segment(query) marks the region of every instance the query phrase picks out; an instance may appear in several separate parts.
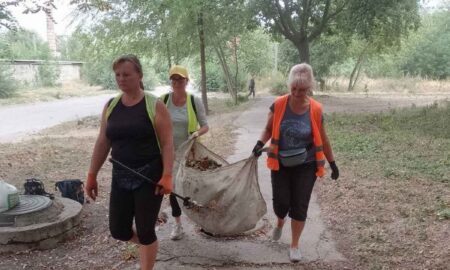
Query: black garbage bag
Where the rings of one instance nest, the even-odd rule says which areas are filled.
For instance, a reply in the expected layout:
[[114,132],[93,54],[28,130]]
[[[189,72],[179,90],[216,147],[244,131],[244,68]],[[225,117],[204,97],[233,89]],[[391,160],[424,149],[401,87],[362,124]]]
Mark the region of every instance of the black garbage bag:
[[55,184],[55,188],[58,188],[61,193],[61,196],[67,198],[77,201],[81,204],[84,204],[84,200],[85,201],[83,188],[84,186],[83,182],[79,179],[67,179],[65,180],[57,181]]

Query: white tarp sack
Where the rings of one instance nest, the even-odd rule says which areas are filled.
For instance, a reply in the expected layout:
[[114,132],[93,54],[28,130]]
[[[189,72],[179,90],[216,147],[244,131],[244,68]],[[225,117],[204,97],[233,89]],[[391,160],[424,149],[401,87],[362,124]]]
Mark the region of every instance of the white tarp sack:
[[17,188],[7,183],[2,180],[0,180],[0,212],[3,212],[13,208],[19,203],[19,194]]
[[[177,152],[177,163],[175,170],[178,166],[176,177],[174,183],[174,191],[182,196],[189,197],[203,207],[187,208],[183,206],[183,200],[177,199],[183,208],[183,212],[193,221],[209,233],[220,235],[232,235],[239,234],[254,228],[258,222],[267,211],[267,207],[260,190],[257,173],[257,159],[252,154],[249,158],[230,164],[222,158],[208,149],[202,144],[192,139],[181,145]],[[187,161],[194,159],[200,160],[206,157],[222,165],[221,167],[211,170],[202,171],[192,167],[187,166]]]

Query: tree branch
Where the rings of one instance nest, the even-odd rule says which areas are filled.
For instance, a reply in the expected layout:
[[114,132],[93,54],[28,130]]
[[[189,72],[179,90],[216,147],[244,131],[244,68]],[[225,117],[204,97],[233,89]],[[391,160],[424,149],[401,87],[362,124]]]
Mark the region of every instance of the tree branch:
[[291,31],[290,30],[283,18],[288,17],[290,16],[283,16],[285,15],[282,9],[277,0],[275,0],[275,5],[279,19],[274,18],[275,23],[278,24],[281,31],[284,36],[289,39],[293,39],[294,37],[294,33]]
[[[289,1],[287,0],[283,0],[284,2],[285,8],[285,12],[282,14],[283,16],[286,20],[287,25],[291,31],[292,35],[294,36],[298,36],[300,33],[296,28],[294,24],[293,23],[291,15],[293,11],[289,5]],[[282,9],[281,8],[280,4],[279,6],[279,1],[277,1],[278,8]]]
[[306,0],[304,1],[303,2],[303,8],[302,12],[300,9],[300,5],[299,8],[298,12],[301,22],[300,31],[301,33],[305,33],[307,32],[306,30],[309,18],[309,12],[306,12],[307,10],[309,11],[310,9],[310,1]]
[[328,22],[329,18],[328,15],[331,2],[331,0],[327,0],[322,18],[322,20],[318,27],[312,30],[310,35],[307,39],[311,41],[320,36]]

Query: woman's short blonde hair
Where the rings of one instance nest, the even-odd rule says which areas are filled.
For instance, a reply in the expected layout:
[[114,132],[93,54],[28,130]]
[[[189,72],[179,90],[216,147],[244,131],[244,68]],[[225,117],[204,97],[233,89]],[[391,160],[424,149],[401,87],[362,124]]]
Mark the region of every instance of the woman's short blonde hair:
[[290,90],[292,86],[299,86],[297,87],[304,88],[313,89],[315,84],[315,81],[313,72],[312,68],[309,64],[305,63],[301,63],[296,65],[291,68],[288,79],[287,84]]

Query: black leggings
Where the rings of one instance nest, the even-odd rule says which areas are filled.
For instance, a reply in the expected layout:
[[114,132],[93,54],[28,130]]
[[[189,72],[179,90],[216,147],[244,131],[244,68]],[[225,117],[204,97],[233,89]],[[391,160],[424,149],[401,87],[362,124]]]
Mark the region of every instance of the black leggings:
[[177,200],[175,195],[171,194],[170,193],[169,200],[170,198],[170,203],[172,211],[172,216],[175,217],[180,217],[181,215],[181,209],[179,204]]
[[284,219],[288,213],[289,217],[298,221],[305,221],[307,216],[307,212],[311,195],[316,179],[316,162],[310,162],[308,163],[292,167],[283,167],[280,163],[280,169],[277,171],[271,171],[273,198],[273,205],[274,211],[278,218]]
[[113,238],[124,241],[128,241],[132,238],[133,234],[132,230],[133,218],[135,219],[137,237],[142,245],[147,245],[151,244],[157,240],[155,230],[155,226],[163,197],[162,195],[155,195],[155,186],[147,182],[143,183],[139,188],[132,190],[122,188],[117,185],[113,178],[110,196],[109,222],[110,226],[110,231]]

